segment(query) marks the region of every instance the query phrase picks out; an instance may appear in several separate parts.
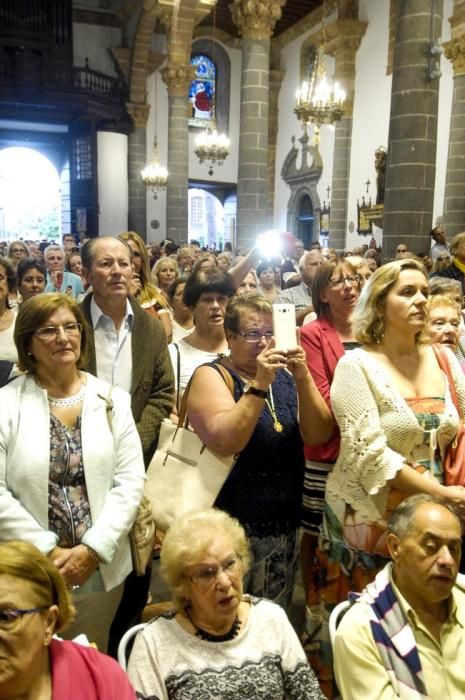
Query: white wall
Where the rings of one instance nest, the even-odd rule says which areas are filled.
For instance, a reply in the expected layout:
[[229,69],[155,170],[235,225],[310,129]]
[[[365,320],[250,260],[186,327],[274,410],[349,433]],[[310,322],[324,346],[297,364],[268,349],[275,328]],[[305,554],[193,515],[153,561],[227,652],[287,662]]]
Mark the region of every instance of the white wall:
[[[357,53],[353,123],[348,200],[348,223],[353,222],[354,233],[347,232],[346,249],[368,241],[366,237],[357,235],[357,200],[366,194],[366,180],[371,181],[368,194],[374,203],[376,196],[376,173],[374,165],[374,152],[381,145],[388,147],[388,138],[392,76],[386,76],[389,23],[389,0],[360,0],[360,19],[369,23]],[[279,99],[279,127],[277,149],[275,199],[275,225],[280,228],[286,228],[287,205],[291,189],[281,180],[280,171],[285,158],[290,149],[292,134],[298,139],[301,133],[300,125],[293,112],[295,101],[295,91],[299,83],[300,50],[303,43],[311,33],[307,33],[284,47],[282,54],[282,66],[286,71]],[[436,177],[432,224],[442,214],[447,161],[448,139],[453,86],[451,63],[442,56],[441,61],[442,76],[440,80]],[[320,199],[327,199],[326,186],[331,185],[334,142],[334,136],[329,127],[322,127],[320,151],[323,161],[323,171],[318,188]],[[449,17],[452,13],[453,0],[444,0],[444,15],[442,40],[447,41],[450,37]],[[334,62],[327,58],[327,74],[332,77]],[[377,243],[381,242],[382,231],[375,227],[374,233]]]
[[91,69],[100,71],[108,75],[115,76],[114,63],[109,53],[108,49],[113,46],[121,46],[122,37],[120,29],[116,27],[102,26],[98,26],[89,24],[73,23],[73,58],[75,66],[83,67],[85,64],[85,57],[89,58],[89,65]]
[[123,231],[127,231],[128,225],[128,137],[122,134],[99,131],[97,135],[97,160],[98,182],[99,228],[99,235],[116,235]]

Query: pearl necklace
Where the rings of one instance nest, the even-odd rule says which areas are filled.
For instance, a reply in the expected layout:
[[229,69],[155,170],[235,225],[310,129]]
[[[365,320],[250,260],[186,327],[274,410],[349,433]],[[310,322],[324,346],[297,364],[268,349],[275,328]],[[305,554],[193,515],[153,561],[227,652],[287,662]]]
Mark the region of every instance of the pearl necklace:
[[81,387],[77,393],[69,397],[59,398],[48,396],[48,402],[51,408],[67,408],[71,407],[76,406],[81,403],[83,399],[85,394],[86,388],[84,384],[82,384]]

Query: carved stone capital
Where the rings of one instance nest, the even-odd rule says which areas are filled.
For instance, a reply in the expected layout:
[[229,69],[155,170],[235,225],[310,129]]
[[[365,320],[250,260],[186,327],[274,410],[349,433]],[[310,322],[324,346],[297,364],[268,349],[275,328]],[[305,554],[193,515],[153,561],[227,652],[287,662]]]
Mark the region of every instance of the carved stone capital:
[[161,71],[163,81],[167,85],[169,96],[187,96],[188,89],[191,82],[195,77],[196,67],[190,64],[177,64],[171,63]]
[[454,70],[454,76],[465,75],[465,34],[459,37],[443,43],[444,53],[445,57],[452,62]]
[[350,19],[342,20],[338,19],[327,25],[326,30],[327,41],[326,52],[330,55],[334,56],[336,60],[343,54],[345,58],[350,57],[355,65],[355,56],[368,25],[368,23],[362,21]]
[[144,128],[146,127],[149,114],[150,110],[150,105],[145,103],[141,103],[127,102],[126,107],[128,113],[131,117],[136,128]]
[[232,17],[240,35],[244,38],[263,39],[268,39],[272,36],[276,22],[281,18],[282,8],[286,0],[233,0],[233,3],[230,7]]

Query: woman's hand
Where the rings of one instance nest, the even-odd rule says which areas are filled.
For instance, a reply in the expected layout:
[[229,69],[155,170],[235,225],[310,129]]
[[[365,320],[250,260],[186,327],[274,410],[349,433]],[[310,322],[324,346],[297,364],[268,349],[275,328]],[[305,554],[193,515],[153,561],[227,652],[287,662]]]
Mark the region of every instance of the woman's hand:
[[267,344],[267,345],[259,354],[256,358],[257,368],[255,379],[256,383],[259,389],[267,390],[270,385],[274,381],[277,369],[285,369],[287,365],[286,353],[276,350],[274,338],[272,338]]
[[287,352],[287,368],[294,378],[296,382],[307,377],[309,373],[307,362],[306,354],[303,348],[299,344],[296,348],[292,349]]
[[128,287],[128,291],[130,295],[135,296],[140,292],[142,287],[141,283],[140,276],[139,274],[133,272],[133,275],[131,280],[129,280]]
[[57,567],[64,578],[68,586],[80,586],[86,581],[97,568],[99,563],[86,546],[79,544],[72,548],[66,549],[59,547],[55,547],[49,555],[53,562]]

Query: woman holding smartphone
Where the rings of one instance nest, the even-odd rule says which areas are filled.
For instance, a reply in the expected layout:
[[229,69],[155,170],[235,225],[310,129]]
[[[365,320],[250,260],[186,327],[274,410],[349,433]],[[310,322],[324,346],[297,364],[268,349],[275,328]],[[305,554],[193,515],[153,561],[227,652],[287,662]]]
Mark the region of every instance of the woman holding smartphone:
[[[291,601],[297,567],[298,550],[296,537],[299,520],[304,464],[303,443],[312,444],[329,439],[333,427],[331,415],[308,370],[304,351],[299,345],[286,352],[278,351],[274,346],[271,304],[261,295],[234,296],[225,308],[224,327],[231,355],[198,368],[194,374],[187,404],[188,417],[197,434],[215,452],[225,455],[234,453],[239,455],[229,476],[218,496],[214,505],[240,520],[250,539],[254,563],[245,581],[247,592],[268,598],[286,607]],[[230,372],[235,389],[231,394],[216,367],[219,361]]]

